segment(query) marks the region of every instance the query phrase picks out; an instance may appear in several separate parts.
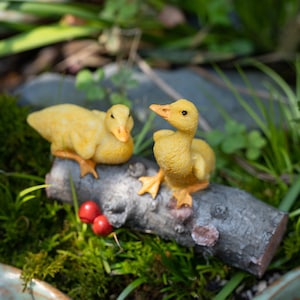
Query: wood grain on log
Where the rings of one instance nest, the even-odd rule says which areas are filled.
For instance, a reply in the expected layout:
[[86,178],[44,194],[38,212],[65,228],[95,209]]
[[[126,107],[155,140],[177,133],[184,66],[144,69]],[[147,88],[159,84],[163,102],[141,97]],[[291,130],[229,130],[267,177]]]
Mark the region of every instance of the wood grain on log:
[[70,180],[74,183],[79,203],[91,199],[98,203],[112,225],[117,228],[124,226],[148,233],[156,234],[165,239],[177,241],[181,245],[195,248],[205,254],[214,255],[218,257],[228,264],[249,272],[259,277],[263,275],[272,259],[285,231],[288,218],[287,214],[260,201],[248,193],[239,189],[211,183],[208,189],[193,194],[193,206],[176,209],[176,204],[169,189],[162,184],[157,198],[153,200],[149,194],[138,196],[138,192],[141,187],[140,176],[154,175],[157,171],[157,167],[153,162],[134,156],[128,163],[120,165],[101,165],[96,168],[101,179],[94,179],[90,174],[81,179],[78,163],[70,160],[56,158],[50,172],[46,177],[46,183],[51,185],[46,189],[48,197],[72,203]]

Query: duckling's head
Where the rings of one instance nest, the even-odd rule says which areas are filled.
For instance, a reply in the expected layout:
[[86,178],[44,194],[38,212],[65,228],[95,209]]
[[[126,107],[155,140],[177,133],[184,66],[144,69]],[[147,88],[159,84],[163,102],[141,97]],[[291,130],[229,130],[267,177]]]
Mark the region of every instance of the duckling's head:
[[198,111],[195,105],[191,102],[185,99],[180,99],[170,104],[164,105],[160,105],[154,104],[150,105],[150,109],[169,122],[173,126],[180,131],[195,133],[197,129],[198,123]]
[[110,131],[119,141],[123,142],[127,142],[131,136],[131,131],[133,127],[134,123],[134,122],[129,109],[127,106],[120,104],[116,104],[118,105],[114,105],[106,112],[105,121],[105,125],[108,131]]

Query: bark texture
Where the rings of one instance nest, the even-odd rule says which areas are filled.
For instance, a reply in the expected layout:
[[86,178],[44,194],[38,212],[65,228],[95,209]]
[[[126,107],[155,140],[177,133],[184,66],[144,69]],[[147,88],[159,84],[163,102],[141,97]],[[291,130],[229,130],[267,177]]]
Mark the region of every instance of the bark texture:
[[52,185],[47,188],[47,197],[58,199],[72,204],[72,195],[70,185],[70,179],[74,184],[78,199],[80,203],[88,200],[92,200],[98,203],[112,225],[117,228],[124,226],[148,233],[156,234],[165,239],[175,240],[183,246],[194,247],[206,255],[215,255],[228,264],[249,272],[259,277],[263,275],[276,251],[285,231],[288,218],[287,214],[260,201],[248,193],[242,190],[212,183],[207,189],[193,194],[193,208],[183,207],[176,210],[176,204],[169,189],[162,185],[155,200],[148,194],[140,196],[137,193],[141,187],[140,176],[156,175],[157,167],[153,162],[134,156],[128,163],[120,165],[98,165],[97,169],[100,179],[95,179],[90,174],[81,179],[78,163],[70,160],[56,158],[52,167],[46,178],[46,183]]

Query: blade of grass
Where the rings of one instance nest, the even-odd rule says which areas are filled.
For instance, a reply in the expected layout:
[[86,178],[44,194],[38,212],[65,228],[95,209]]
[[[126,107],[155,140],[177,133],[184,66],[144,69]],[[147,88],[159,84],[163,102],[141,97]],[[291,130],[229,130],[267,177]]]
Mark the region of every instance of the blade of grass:
[[25,189],[20,192],[18,196],[19,199],[23,198],[24,196],[32,192],[40,189],[49,187],[51,185],[47,184],[41,184],[43,185],[38,185],[31,187]]
[[135,289],[142,284],[146,282],[146,279],[142,277],[131,282],[121,293],[118,297],[117,300],[122,300],[126,299],[127,296]]
[[237,90],[227,77],[221,70],[221,69],[216,66],[215,67],[215,68],[217,72],[221,77],[224,81],[228,87],[232,92],[240,104],[251,117],[256,123],[259,127],[266,135],[268,134],[268,130],[266,126],[266,125],[261,118],[247,102],[245,101]]
[[[274,144],[277,145],[279,141],[276,141],[281,138],[283,131],[278,129],[278,125],[280,125],[277,120],[278,116],[275,111],[275,104],[276,100],[275,95],[276,92],[278,95],[278,91],[274,87],[270,86],[268,87],[269,99],[269,106],[265,105],[262,100],[257,94],[253,86],[240,66],[237,66],[237,69],[247,87],[251,94],[252,99],[254,100],[255,104],[264,120],[266,130],[267,130],[264,134],[268,137],[272,145]],[[279,112],[282,113],[280,109],[283,105],[283,101],[277,101],[279,105]],[[273,151],[276,152],[276,147],[274,147]],[[280,118],[282,116],[279,114]]]
[[251,94],[251,96],[255,103],[261,114],[264,118],[268,115],[266,111],[266,107],[263,103],[262,99],[258,97],[256,91],[255,93],[255,89],[249,79],[246,75],[245,73],[239,65],[236,65],[237,70],[244,82]]
[[225,300],[237,287],[247,275],[245,274],[247,273],[239,272],[238,272],[230,279],[222,289],[213,299],[214,300]]
[[6,4],[4,8],[8,10],[15,10],[20,13],[28,13],[33,14],[39,16],[45,16],[49,18],[51,16],[59,16],[57,17],[63,16],[69,14],[85,19],[90,20],[99,20],[98,11],[100,9],[99,5],[98,7],[89,5],[90,6],[80,4],[70,3],[72,4],[60,3],[43,2],[21,1],[15,1],[9,0]]
[[[284,163],[283,159],[279,150],[278,144],[279,145],[285,144],[285,139],[282,139],[282,135],[283,131],[278,129],[278,124],[276,123],[275,116],[277,116],[275,113],[275,109],[274,105],[275,99],[272,100],[271,87],[268,89],[270,97],[269,101],[269,105],[264,105],[263,101],[257,95],[254,88],[242,69],[237,65],[237,69],[247,87],[251,93],[253,99],[266,125],[264,128],[261,128],[268,139],[271,145],[270,149],[272,153],[271,157],[277,162],[278,169],[283,169],[286,167]],[[280,101],[278,105],[283,105]],[[250,112],[247,110],[248,114]]]
[[7,184],[2,184],[0,181],[0,189],[2,189],[3,190],[5,194],[4,195],[4,199],[5,197],[6,201],[0,202],[2,206],[3,205],[8,205],[8,203],[13,202],[13,199],[10,188],[9,187]]
[[289,214],[289,217],[292,218],[293,218],[300,215],[300,208],[298,209],[297,209]]
[[71,175],[70,178],[70,184],[72,197],[75,214],[75,217],[77,224],[80,223],[81,223],[78,213],[79,208],[77,195],[76,193],[75,186]]
[[[267,66],[257,61],[252,61],[253,65],[255,66],[266,74],[280,87],[287,97],[289,104],[291,112],[294,114],[293,118],[300,118],[300,112],[297,107],[297,103],[298,99],[296,94],[288,83],[276,72]],[[296,70],[298,77],[300,74],[299,58],[296,62]],[[297,80],[297,84],[298,82],[300,80]]]
[[296,59],[295,68],[296,66],[296,76],[297,74],[296,79],[296,97],[299,101],[300,97],[300,55],[298,55]]
[[298,176],[295,180],[292,185],[289,189],[285,196],[282,200],[278,208],[283,211],[288,212],[289,212],[291,208],[297,199],[300,193],[300,176]]
[[[224,122],[227,121],[227,122],[233,119],[228,112],[221,104],[219,100],[207,89],[201,87],[201,90],[199,87],[199,93],[202,93],[208,99],[212,102],[214,108],[216,108],[220,114],[224,121]],[[201,114],[205,114],[206,110],[205,111],[203,107],[203,110],[199,110]]]
[[250,164],[252,166],[259,171],[263,172],[264,173],[268,174],[275,179],[279,180],[279,177],[275,168],[274,169],[274,165],[272,162],[269,158],[269,157],[264,155],[264,159],[265,163],[263,164],[262,164],[258,162],[251,161]]
[[35,198],[35,195],[27,195],[29,194],[40,189],[46,188],[50,186],[49,184],[41,184],[43,185],[38,185],[30,187],[25,189],[20,192],[19,193],[16,200],[16,208],[19,209],[25,202],[29,201],[34,198]]
[[144,142],[143,141],[146,135],[150,130],[152,126],[152,123],[155,117],[155,114],[151,112],[146,122],[139,133],[139,134],[135,136],[135,141],[134,154],[140,154],[144,148],[143,144]]
[[3,56],[13,54],[32,49],[63,41],[75,38],[90,36],[94,33],[100,30],[100,28],[84,26],[75,26],[52,25],[48,26],[41,26],[34,29],[29,32],[19,34],[10,38],[6,39],[0,41],[0,57]]
[[[17,21],[13,22],[9,21],[0,21],[0,27],[3,32],[4,30],[7,35],[17,32],[23,32],[31,30],[37,26],[33,24],[27,24],[21,21]],[[1,8],[0,6],[0,10],[1,12]]]
[[279,147],[278,151],[280,152],[283,162],[284,160],[285,165],[285,169],[283,171],[290,174],[293,174],[293,164],[291,160],[291,157],[285,148]]
[[0,174],[4,174],[2,175],[13,177],[25,179],[32,180],[43,183],[45,182],[45,179],[41,177],[33,175],[21,173],[15,172],[6,172],[2,170],[0,170]]

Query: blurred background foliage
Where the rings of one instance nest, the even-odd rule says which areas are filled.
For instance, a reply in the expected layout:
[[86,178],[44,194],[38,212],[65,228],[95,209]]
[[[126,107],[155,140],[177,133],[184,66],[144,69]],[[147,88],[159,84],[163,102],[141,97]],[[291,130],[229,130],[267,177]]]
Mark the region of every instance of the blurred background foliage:
[[252,55],[275,54],[275,58],[292,58],[299,49],[300,34],[300,23],[299,18],[300,2],[296,0],[279,0],[275,2],[270,0],[254,1],[230,0],[189,0],[185,1],[173,0],[117,0],[95,1],[74,1],[8,0],[0,2],[0,23],[1,27],[0,56],[16,53],[55,43],[77,38],[89,38],[97,40],[105,46],[109,53],[114,53],[125,50],[126,46],[124,39],[141,37],[140,53],[155,60],[170,60],[177,63],[195,63],[228,59]]

